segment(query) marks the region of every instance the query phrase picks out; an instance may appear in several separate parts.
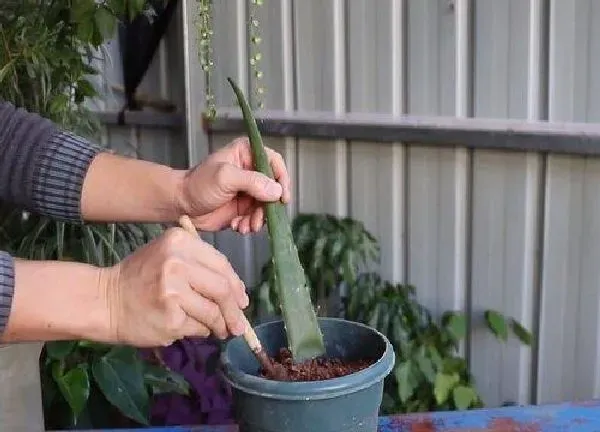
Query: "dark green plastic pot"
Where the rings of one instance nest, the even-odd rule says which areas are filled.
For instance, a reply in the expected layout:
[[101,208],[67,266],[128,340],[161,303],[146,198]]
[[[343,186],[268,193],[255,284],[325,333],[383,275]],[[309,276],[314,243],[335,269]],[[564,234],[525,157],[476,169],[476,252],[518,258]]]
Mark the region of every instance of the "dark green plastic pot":
[[[241,336],[233,338],[224,345],[221,357],[225,377],[232,387],[237,421],[242,432],[376,432],[379,409],[383,394],[383,380],[393,369],[395,358],[393,348],[386,337],[374,329],[359,323],[333,318],[319,318],[328,356],[347,359],[370,358],[376,360],[373,365],[356,373],[343,377],[328,380],[308,382],[282,382],[264,379],[258,376],[259,364]],[[263,345],[270,355],[276,354],[279,349],[287,345],[283,321],[274,321],[257,326],[255,330]]]

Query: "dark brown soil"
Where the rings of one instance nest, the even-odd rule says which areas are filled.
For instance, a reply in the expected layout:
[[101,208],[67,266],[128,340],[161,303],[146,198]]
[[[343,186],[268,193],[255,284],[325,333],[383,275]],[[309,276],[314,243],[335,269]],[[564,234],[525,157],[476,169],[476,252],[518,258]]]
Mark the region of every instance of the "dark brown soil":
[[356,361],[350,361],[346,362],[337,358],[319,358],[310,360],[300,363],[293,363],[291,352],[286,348],[281,348],[277,356],[271,359],[275,370],[268,372],[264,368],[260,370],[260,375],[265,378],[280,381],[293,381],[297,382],[325,380],[345,376],[357,372],[370,366],[374,362],[369,360],[363,359]]

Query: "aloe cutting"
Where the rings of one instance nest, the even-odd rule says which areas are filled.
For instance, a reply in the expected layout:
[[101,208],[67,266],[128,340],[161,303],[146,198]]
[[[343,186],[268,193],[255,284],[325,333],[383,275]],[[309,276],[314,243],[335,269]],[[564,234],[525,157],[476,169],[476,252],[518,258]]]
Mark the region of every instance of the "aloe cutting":
[[[266,203],[265,210],[273,263],[275,285],[278,290],[284,324],[287,336],[288,346],[294,361],[298,362],[325,355],[325,348],[322,334],[312,302],[306,276],[300,261],[285,207],[282,202]],[[255,169],[268,177],[273,178],[273,174],[256,121],[248,104],[238,86],[231,78],[227,78],[236,96],[242,110],[244,122],[251,146]]]

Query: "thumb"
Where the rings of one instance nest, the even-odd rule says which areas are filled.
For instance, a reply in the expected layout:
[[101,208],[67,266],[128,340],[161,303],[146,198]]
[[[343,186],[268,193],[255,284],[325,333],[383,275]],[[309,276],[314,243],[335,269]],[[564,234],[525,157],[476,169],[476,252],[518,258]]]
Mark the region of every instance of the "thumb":
[[244,170],[232,165],[228,172],[229,174],[225,180],[223,186],[233,192],[244,192],[259,201],[275,201],[280,199],[282,195],[282,186],[274,180],[258,172],[249,170]]

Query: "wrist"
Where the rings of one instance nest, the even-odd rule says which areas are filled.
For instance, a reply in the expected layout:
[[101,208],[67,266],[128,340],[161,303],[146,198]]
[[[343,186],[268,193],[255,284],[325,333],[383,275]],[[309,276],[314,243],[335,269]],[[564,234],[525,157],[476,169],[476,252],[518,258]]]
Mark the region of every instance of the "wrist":
[[15,260],[15,289],[11,311],[4,337],[4,341],[41,341],[83,339],[112,343],[116,338],[111,319],[110,294],[110,271],[81,263],[54,261],[35,261]]
[[188,170],[176,170],[174,169],[171,176],[171,181],[173,185],[172,200],[171,208],[172,210],[171,221],[177,221],[183,214],[189,214],[191,209],[190,202],[186,189],[187,176]]

